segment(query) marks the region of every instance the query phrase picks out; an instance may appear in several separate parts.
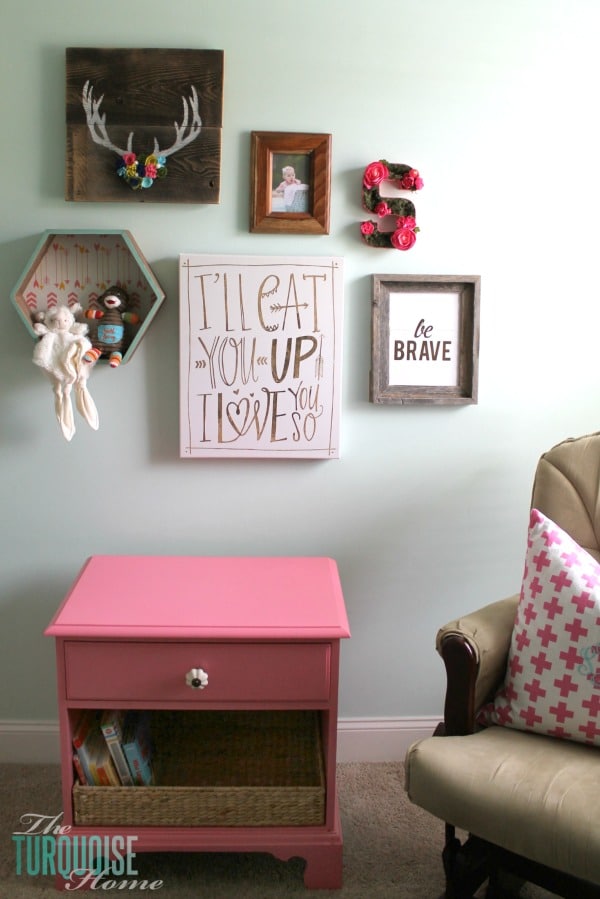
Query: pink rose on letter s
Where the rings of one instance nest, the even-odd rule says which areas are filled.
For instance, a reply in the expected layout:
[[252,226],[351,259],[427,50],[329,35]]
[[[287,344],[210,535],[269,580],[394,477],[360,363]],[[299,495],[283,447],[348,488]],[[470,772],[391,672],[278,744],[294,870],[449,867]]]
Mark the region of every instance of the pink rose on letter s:
[[362,234],[366,236],[373,234],[375,227],[372,221],[368,220],[361,223],[360,229]]
[[423,180],[420,176],[418,170],[412,168],[409,172],[404,174],[398,183],[402,189],[415,191],[422,189],[424,183]]
[[368,190],[370,190],[383,181],[389,179],[389,171],[386,165],[382,161],[373,162],[367,166],[364,173],[363,182],[364,187]]
[[416,219],[412,216],[399,216],[396,221],[396,228],[398,229],[407,228],[413,230],[416,228]]
[[413,246],[416,240],[416,235],[413,229],[402,227],[393,232],[390,239],[393,247],[399,250],[408,250]]

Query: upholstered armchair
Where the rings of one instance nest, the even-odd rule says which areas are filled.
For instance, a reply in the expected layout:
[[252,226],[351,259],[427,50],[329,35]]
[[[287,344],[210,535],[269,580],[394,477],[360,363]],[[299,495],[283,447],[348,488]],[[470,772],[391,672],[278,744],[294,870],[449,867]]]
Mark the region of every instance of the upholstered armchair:
[[412,801],[446,823],[446,840],[443,852],[447,899],[470,898],[488,880],[488,897],[504,895],[498,884],[507,871],[522,881],[533,882],[556,894],[577,899],[600,896],[600,564],[600,433],[562,442],[540,457],[533,486],[529,531],[524,542],[525,565],[520,594],[496,602],[441,627],[435,644],[446,666],[447,684],[443,723],[433,736],[411,745],[406,757],[406,789]]

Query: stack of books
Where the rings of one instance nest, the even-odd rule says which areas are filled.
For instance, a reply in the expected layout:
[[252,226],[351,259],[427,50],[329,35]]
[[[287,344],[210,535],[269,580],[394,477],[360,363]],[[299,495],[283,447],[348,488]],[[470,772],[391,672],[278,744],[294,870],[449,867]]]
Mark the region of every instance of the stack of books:
[[73,735],[73,763],[79,782],[84,785],[103,786],[145,786],[153,783],[152,754],[148,715],[137,711],[107,710],[100,712],[96,710],[85,710],[79,720]]

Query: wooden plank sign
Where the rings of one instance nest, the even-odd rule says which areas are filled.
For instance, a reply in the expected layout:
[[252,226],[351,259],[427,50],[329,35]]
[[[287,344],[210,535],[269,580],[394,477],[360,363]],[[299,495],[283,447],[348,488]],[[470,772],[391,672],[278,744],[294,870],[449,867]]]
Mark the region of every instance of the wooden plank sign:
[[223,90],[223,50],[66,48],[66,116],[67,130],[65,199],[75,201],[149,202],[162,203],[219,203]]
[[182,458],[224,457],[301,458],[327,459],[339,457],[339,437],[343,279],[343,260],[338,257],[245,257],[184,254],[180,256],[180,450]]

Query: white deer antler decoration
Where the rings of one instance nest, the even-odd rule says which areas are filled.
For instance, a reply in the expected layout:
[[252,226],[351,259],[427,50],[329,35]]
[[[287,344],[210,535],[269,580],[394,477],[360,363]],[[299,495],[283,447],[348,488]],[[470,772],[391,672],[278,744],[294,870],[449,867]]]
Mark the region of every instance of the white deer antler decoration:
[[160,149],[158,140],[154,137],[154,148],[152,154],[148,155],[142,163],[133,152],[133,131],[129,133],[126,149],[119,147],[110,140],[106,127],[106,113],[101,113],[100,108],[105,95],[96,100],[93,96],[93,86],[88,79],[84,85],[82,93],[82,103],[86,116],[86,120],[91,137],[95,143],[112,151],[122,158],[118,173],[122,177],[134,188],[152,186],[156,177],[166,177],[165,161],[167,157],[194,141],[200,134],[202,123],[198,107],[198,96],[195,88],[192,84],[190,98],[182,97],[183,107],[183,117],[181,123],[174,122],[176,138],[172,145],[165,149]]
[[[174,125],[176,136],[176,140],[169,148],[161,150],[159,148],[157,138],[154,139],[154,154],[166,157],[170,155],[196,139],[200,133],[202,124],[198,108],[198,99],[195,87],[191,86],[192,96],[187,101],[185,97],[182,97],[183,109],[183,119],[180,126],[175,120]],[[189,124],[188,101],[189,103],[189,109],[192,113],[192,120]],[[189,126],[189,131],[187,135],[185,134]]]

